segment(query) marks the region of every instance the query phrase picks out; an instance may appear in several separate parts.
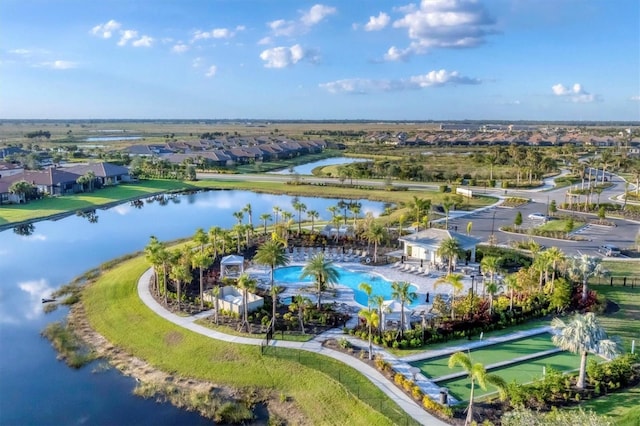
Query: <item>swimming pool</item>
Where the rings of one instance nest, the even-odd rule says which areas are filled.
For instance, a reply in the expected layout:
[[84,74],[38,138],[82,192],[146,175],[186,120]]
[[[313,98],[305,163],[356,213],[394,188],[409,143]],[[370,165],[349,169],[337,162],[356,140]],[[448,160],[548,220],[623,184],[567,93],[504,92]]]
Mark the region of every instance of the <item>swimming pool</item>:
[[[337,266],[335,267],[339,274],[338,284],[344,286],[351,288],[354,292],[355,301],[366,307],[367,305],[367,294],[358,289],[360,283],[365,282],[369,284],[372,288],[372,296],[376,295],[380,295],[386,300],[391,300],[392,296],[391,281],[385,279],[381,276],[376,274],[359,271],[354,271]],[[277,268],[274,272],[274,280],[282,283],[313,282],[313,277],[300,278],[303,266],[290,266],[288,267]],[[421,299],[419,296],[410,306],[419,305]],[[417,291],[417,287],[413,286],[413,291]]]

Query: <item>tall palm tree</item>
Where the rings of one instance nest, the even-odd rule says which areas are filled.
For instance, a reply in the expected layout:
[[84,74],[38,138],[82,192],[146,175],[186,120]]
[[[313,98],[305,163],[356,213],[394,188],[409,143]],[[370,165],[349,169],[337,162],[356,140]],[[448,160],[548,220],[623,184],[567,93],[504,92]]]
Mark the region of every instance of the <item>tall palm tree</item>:
[[362,205],[358,202],[353,202],[351,203],[350,203],[348,208],[351,213],[352,213],[353,217],[353,225],[355,231],[357,228],[357,223],[358,215],[360,214]]
[[[489,273],[490,279],[490,283],[493,284],[495,279],[495,275],[496,275],[500,267],[501,262],[501,258],[494,256],[484,256],[480,263],[483,273]],[[483,283],[483,292],[482,296],[484,299],[485,293],[485,288]]]
[[449,213],[451,209],[451,208],[455,206],[455,204],[453,200],[451,200],[449,196],[445,196],[442,202],[442,206],[445,212],[445,228],[448,229],[448,225]]
[[600,324],[593,312],[585,314],[575,314],[572,320],[566,323],[558,318],[554,318],[551,323],[551,326],[555,332],[552,336],[553,343],[560,348],[581,355],[579,376],[576,386],[579,389],[583,389],[585,384],[585,377],[587,357],[589,352],[595,353],[609,359],[618,355],[619,351],[619,346],[617,342],[608,338],[607,334]]
[[471,384],[469,400],[469,405],[467,409],[467,416],[465,422],[465,426],[469,425],[473,423],[473,415],[474,393],[476,383],[485,391],[487,383],[492,384],[497,387],[500,393],[501,397],[505,396],[507,384],[502,378],[496,375],[487,373],[483,364],[479,363],[473,363],[469,355],[462,352],[456,352],[450,356],[448,363],[449,368],[454,368],[458,366],[462,367],[464,371],[468,374]]
[[314,277],[317,293],[317,309],[321,310],[321,293],[326,287],[337,283],[339,278],[339,272],[334,266],[332,261],[325,258],[324,253],[318,253],[309,260],[302,270],[301,279],[308,277]]
[[235,233],[236,239],[235,237],[237,248],[237,253],[240,254],[241,250],[241,246],[242,236],[244,232],[245,228],[244,227],[241,223],[238,223],[233,226],[233,232]]
[[377,258],[378,246],[386,237],[386,231],[384,227],[380,224],[375,221],[368,229],[366,233],[366,237],[369,242],[374,244],[374,263],[377,263]]
[[254,260],[256,263],[270,267],[270,285],[274,286],[274,272],[276,268],[288,265],[289,261],[284,245],[280,241],[274,240],[269,240],[260,246],[257,250]]
[[305,309],[310,303],[309,298],[299,294],[293,297],[293,302],[296,306],[298,311],[298,318],[301,331],[301,334],[305,334],[304,319],[304,313]]
[[442,241],[436,252],[438,256],[448,259],[448,268],[447,273],[450,274],[453,272],[454,268],[453,266],[458,257],[462,257],[464,254],[462,247],[458,241],[454,238],[447,238]]
[[505,277],[504,283],[506,284],[509,289],[510,295],[510,311],[513,311],[513,307],[514,293],[515,291],[520,289],[520,283],[519,283],[517,278],[517,274],[513,273]]
[[316,210],[309,210],[306,212],[308,218],[311,219],[311,224],[312,222],[311,229],[312,234],[314,231],[315,224],[315,220],[319,218],[320,216],[318,211]]
[[266,235],[267,233],[267,221],[272,220],[272,216],[268,213],[262,213],[259,218],[263,223],[263,234]]
[[215,309],[214,314],[214,320],[216,325],[220,324],[219,323],[219,300],[221,289],[218,285],[216,285],[211,290],[215,300],[214,305]]
[[301,233],[301,230],[302,212],[306,211],[307,207],[304,203],[300,202],[298,198],[296,196],[292,202],[292,206],[296,211],[298,215],[298,237]]
[[399,301],[401,305],[400,332],[401,336],[405,335],[404,334],[404,310],[405,304],[410,304],[417,298],[417,294],[412,290],[412,286],[408,282],[402,281],[396,281],[391,284],[392,292],[392,298]]
[[185,245],[182,250],[173,252],[171,267],[169,275],[176,285],[178,306],[179,311],[181,308],[181,297],[182,283],[187,284],[191,282],[192,278],[190,267],[192,249],[187,245]]
[[191,267],[199,269],[199,281],[200,289],[199,287],[200,301],[200,308],[204,310],[204,302],[203,298],[204,288],[204,280],[203,273],[204,269],[208,268],[213,262],[213,258],[208,250],[205,250],[194,253],[191,257]]
[[254,292],[257,287],[257,281],[246,273],[242,273],[239,277],[237,281],[237,286],[241,289],[242,293],[243,313],[243,319],[240,328],[245,327],[247,333],[251,332],[250,331],[250,326],[248,320],[248,296],[249,292]]
[[403,212],[403,214],[400,214],[398,220],[398,237],[402,237],[403,233],[403,228],[404,224],[406,221],[406,216]]
[[358,315],[364,319],[368,328],[369,360],[373,360],[372,347],[372,328],[377,328],[379,326],[380,320],[378,313],[374,310],[369,308],[367,309],[362,309]]
[[372,288],[370,284],[366,282],[361,282],[358,287],[358,289],[364,292],[367,296],[367,309],[371,309],[371,302]]
[[454,301],[456,296],[461,292],[464,287],[462,274],[449,274],[445,276],[438,278],[434,283],[434,289],[438,288],[441,285],[451,285],[453,292],[451,302],[451,319],[455,320]]
[[277,307],[279,302],[278,295],[283,289],[283,287],[277,286],[272,284],[269,293],[272,299],[272,318],[271,325],[272,333],[275,333],[276,329],[276,319]]
[[585,302],[588,296],[588,281],[591,277],[595,277],[604,275],[605,271],[602,267],[601,263],[601,259],[589,256],[589,255],[584,254],[580,256],[572,259],[570,267],[571,274],[578,277],[582,280],[582,301]]
[[[223,230],[218,226],[212,226],[208,232],[209,241],[213,250],[213,255],[215,259],[218,253],[219,244],[222,240]],[[224,249],[220,252],[224,253]]]
[[545,251],[545,255],[551,263],[552,274],[551,283],[551,291],[553,291],[554,281],[555,281],[556,273],[560,264],[564,262],[566,259],[565,255],[562,250],[556,247],[551,247]]
[[272,211],[273,209],[274,215],[274,224],[276,224],[277,225],[279,221],[279,216],[282,211],[282,209],[278,206],[273,206]]
[[382,332],[381,325],[382,327],[381,319],[382,321],[383,311],[384,297],[381,295],[374,295],[370,298],[372,303],[377,309],[378,314],[380,321],[380,322],[378,326],[378,333],[381,334]]
[[244,213],[242,210],[233,213],[234,218],[236,218],[238,224],[242,224],[242,222],[244,217]]
[[144,251],[146,260],[152,265],[154,272],[156,292],[158,296],[160,295],[159,278],[159,268],[162,264],[161,258],[159,254],[163,247],[161,242],[155,236],[151,236],[149,244],[145,247]]
[[250,226],[253,227],[252,208],[251,204],[249,203],[248,202],[242,210],[243,212],[247,213],[248,217],[248,221]]

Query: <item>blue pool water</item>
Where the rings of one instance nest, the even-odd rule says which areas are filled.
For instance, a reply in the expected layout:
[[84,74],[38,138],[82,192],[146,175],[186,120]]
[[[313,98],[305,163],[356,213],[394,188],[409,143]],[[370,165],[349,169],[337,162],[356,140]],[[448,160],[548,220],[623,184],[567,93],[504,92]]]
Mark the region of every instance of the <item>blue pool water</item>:
[[[360,283],[365,282],[369,284],[372,288],[372,295],[381,295],[386,300],[392,300],[392,295],[391,282],[376,274],[349,270],[335,265],[335,267],[339,274],[338,284],[353,289],[355,301],[364,306],[367,306],[367,294],[358,289]],[[300,277],[302,273],[302,266],[290,266],[276,269],[274,272],[274,280],[282,283],[313,282],[313,277],[308,277],[301,279]],[[420,296],[409,306],[414,306],[420,304],[421,297]],[[415,286],[412,290],[416,291]]]

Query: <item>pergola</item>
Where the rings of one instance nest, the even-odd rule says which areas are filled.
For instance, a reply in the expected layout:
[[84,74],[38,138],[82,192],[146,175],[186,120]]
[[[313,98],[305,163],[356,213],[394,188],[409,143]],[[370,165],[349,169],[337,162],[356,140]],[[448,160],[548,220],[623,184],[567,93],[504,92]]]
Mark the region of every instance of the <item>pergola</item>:
[[221,280],[226,277],[233,278],[238,278],[244,271],[244,257],[237,255],[229,255],[221,258],[220,275]]

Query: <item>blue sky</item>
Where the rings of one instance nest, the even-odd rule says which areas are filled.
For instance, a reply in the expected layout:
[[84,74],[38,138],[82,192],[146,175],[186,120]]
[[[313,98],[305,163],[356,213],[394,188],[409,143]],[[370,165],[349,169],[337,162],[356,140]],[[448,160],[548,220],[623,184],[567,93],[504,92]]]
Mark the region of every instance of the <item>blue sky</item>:
[[426,0],[421,2],[350,0],[315,2],[296,0],[1,0],[0,7],[0,118],[184,118],[446,120],[640,120],[640,2],[636,0]]

